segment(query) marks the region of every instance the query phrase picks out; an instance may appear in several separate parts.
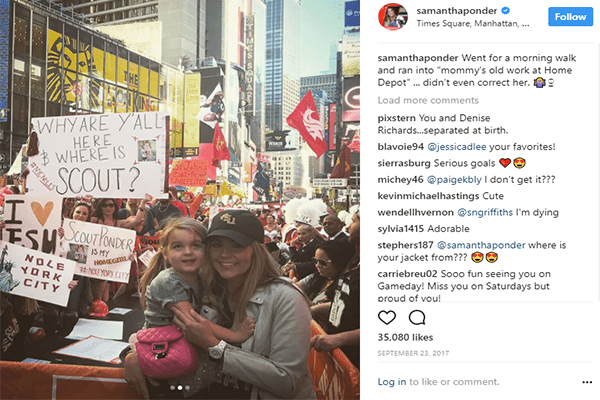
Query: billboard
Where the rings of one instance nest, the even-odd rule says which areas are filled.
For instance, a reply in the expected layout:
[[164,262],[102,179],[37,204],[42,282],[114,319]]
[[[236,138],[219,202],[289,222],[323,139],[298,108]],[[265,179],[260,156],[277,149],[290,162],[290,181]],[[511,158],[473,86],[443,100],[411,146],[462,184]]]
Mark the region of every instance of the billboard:
[[201,72],[202,75],[201,84],[200,109],[196,117],[200,122],[200,143],[213,143],[214,130],[216,123],[221,122],[223,114],[225,111],[225,106],[223,90],[223,75],[210,76],[206,76]]
[[330,103],[329,106],[329,150],[336,150],[336,127],[337,115],[336,113],[337,107],[336,103]]
[[0,122],[7,122],[7,116],[8,84],[8,75],[10,30],[10,24],[9,20],[10,12],[9,13],[10,4],[9,0],[0,0]]
[[246,77],[246,101],[245,112],[247,116],[254,116],[255,110],[254,100],[255,90],[254,72],[255,46],[255,15],[248,15],[246,18],[246,51],[245,55],[246,59],[245,61]]
[[360,38],[356,38],[352,39],[344,39],[340,47],[342,58],[342,72],[343,76],[360,75]]
[[278,130],[265,134],[265,151],[285,151],[296,150],[298,146],[298,131],[294,130]]
[[349,27],[360,26],[360,1],[356,0],[354,1],[347,1],[345,4],[345,27]]
[[[159,101],[158,94],[159,70],[150,70],[147,60],[122,48],[105,51],[102,45],[88,42],[48,29],[47,59],[47,97],[49,101],[69,106],[71,111],[83,110],[97,113],[158,111]],[[136,59],[137,63],[128,59]],[[144,65],[139,65],[141,61]]]
[[199,150],[200,134],[199,121],[195,118],[200,108],[201,78],[200,73],[184,74],[184,119],[186,122],[184,126],[183,142],[181,145],[184,157],[191,156],[198,156]]
[[342,121],[346,122],[351,121],[360,121],[360,76],[352,76],[354,77],[344,78],[343,83],[342,115]]

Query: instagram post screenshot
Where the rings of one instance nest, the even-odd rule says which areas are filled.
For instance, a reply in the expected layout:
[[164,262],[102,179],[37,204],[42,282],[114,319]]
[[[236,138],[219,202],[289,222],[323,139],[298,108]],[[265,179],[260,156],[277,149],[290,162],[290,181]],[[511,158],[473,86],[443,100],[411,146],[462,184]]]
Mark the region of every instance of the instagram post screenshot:
[[341,400],[372,399],[600,399],[600,245],[600,45],[596,3],[443,1],[273,0],[0,0],[0,399],[280,399]]
[[357,399],[361,398],[360,271],[360,129],[360,0],[0,0],[0,399]]
[[[363,255],[361,337],[362,365],[370,365],[361,373],[362,394],[380,398],[434,399],[443,396],[468,399],[597,398],[598,391],[598,208],[598,33],[591,1],[571,8],[545,2],[474,2],[409,1],[401,3],[363,2],[361,12],[362,131],[363,141],[361,158]],[[589,88],[577,84],[588,77]]]

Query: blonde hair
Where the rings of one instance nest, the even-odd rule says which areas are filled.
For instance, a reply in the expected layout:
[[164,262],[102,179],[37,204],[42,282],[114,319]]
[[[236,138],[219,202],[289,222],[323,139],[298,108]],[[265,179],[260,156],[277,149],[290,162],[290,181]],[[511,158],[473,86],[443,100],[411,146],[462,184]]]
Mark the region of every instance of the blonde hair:
[[140,299],[140,303],[144,309],[146,305],[145,295],[147,288],[158,274],[169,267],[168,262],[163,252],[168,246],[169,242],[169,238],[174,231],[178,229],[186,230],[198,236],[204,241],[207,235],[207,229],[200,223],[194,219],[183,217],[170,219],[162,231],[159,240],[160,249],[152,258],[139,283]]
[[140,199],[134,198],[128,198],[125,206],[131,216],[135,216],[135,214],[132,209],[131,200],[138,200],[137,204],[136,206],[139,211],[140,209]]
[[215,269],[210,260],[210,243],[208,246],[208,256],[206,259],[206,267],[201,270],[202,280],[204,284],[208,301],[216,308],[219,313],[219,319],[218,323],[224,325],[235,321],[240,322],[246,317],[246,307],[250,299],[254,294],[256,289],[281,276],[279,266],[271,256],[264,244],[255,241],[250,245],[252,248],[252,254],[250,266],[244,277],[244,284],[240,290],[238,299],[233,311],[233,321],[229,319],[228,314],[225,310],[226,298],[226,282],[218,273]]

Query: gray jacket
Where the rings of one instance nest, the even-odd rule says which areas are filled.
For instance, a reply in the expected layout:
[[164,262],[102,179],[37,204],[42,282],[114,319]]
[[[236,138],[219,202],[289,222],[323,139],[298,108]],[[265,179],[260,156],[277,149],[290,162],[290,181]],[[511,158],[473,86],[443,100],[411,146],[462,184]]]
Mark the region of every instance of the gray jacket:
[[[258,289],[250,300],[246,310],[247,316],[254,318],[256,322],[255,333],[239,348],[228,344],[223,355],[222,373],[226,374],[253,385],[252,399],[256,399],[259,394],[261,399],[317,399],[312,387],[312,379],[308,366],[308,356],[310,348],[310,327],[311,315],[306,300],[290,281],[285,282],[283,278],[275,280],[267,285]],[[215,312],[203,306],[201,315],[210,319],[214,318]]]

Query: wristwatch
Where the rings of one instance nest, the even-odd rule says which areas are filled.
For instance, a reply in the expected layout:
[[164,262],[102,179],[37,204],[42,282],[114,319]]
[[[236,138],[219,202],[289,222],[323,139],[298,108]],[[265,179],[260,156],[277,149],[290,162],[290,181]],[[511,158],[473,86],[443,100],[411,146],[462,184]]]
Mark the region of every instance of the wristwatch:
[[216,345],[208,348],[208,353],[209,357],[213,359],[218,360],[222,358],[227,344],[225,341],[222,340]]

